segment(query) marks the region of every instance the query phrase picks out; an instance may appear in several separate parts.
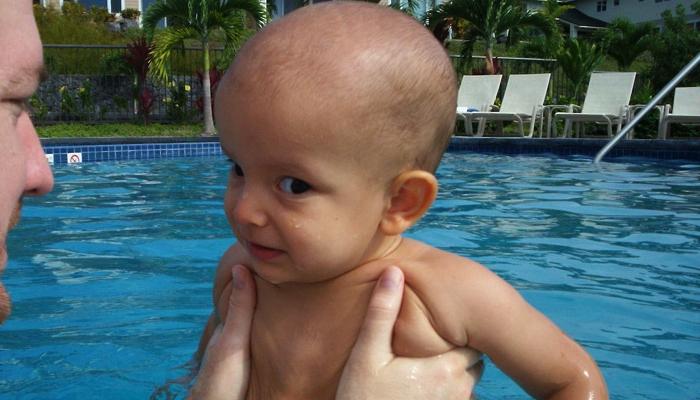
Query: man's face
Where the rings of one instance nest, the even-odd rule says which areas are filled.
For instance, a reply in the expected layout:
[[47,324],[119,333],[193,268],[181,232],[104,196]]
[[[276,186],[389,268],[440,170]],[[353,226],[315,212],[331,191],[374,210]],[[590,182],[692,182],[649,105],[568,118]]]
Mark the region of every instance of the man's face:
[[[7,261],[6,239],[8,231],[19,221],[20,202],[23,195],[40,195],[52,190],[53,178],[34,128],[25,108],[26,101],[37,88],[43,65],[42,48],[32,12],[32,2],[28,0],[16,0],[14,1],[0,1],[0,47],[4,53],[0,60],[0,274],[4,269]],[[4,322],[10,311],[9,296],[0,282],[0,323]]]

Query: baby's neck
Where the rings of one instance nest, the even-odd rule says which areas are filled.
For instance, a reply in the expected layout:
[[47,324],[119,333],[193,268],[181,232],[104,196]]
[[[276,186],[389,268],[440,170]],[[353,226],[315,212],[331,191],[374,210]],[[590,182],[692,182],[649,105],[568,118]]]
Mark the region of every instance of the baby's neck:
[[251,381],[253,392],[252,398],[294,398],[331,399],[344,365],[356,338],[367,309],[368,302],[376,281],[387,266],[401,257],[401,239],[391,243],[380,256],[362,264],[339,276],[325,281],[312,283],[289,283],[274,285],[257,278],[258,299],[251,338],[251,347],[253,362]]

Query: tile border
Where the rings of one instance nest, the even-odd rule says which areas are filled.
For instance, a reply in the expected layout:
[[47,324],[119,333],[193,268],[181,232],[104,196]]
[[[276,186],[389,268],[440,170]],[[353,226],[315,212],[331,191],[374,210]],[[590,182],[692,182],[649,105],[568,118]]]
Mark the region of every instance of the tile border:
[[[605,139],[551,139],[529,138],[491,138],[453,137],[447,151],[467,151],[483,153],[512,154],[552,154],[560,156],[580,155],[592,157],[609,142]],[[700,161],[700,140],[690,140],[680,139],[668,140],[646,139],[622,140],[610,151],[603,160],[613,159],[623,157],[640,157],[659,160],[685,160]]]
[[[65,164],[69,162],[69,153],[76,160],[74,153],[79,153],[83,162],[111,161],[149,159],[166,159],[182,157],[214,157],[223,155],[217,137],[184,138],[178,137],[140,137],[136,138],[93,138],[41,139],[45,151],[53,160],[54,164]],[[608,142],[603,139],[554,139],[453,137],[447,151],[462,151],[503,154],[552,154],[560,156],[580,155],[592,157]],[[623,140],[606,156],[605,160],[623,157],[640,157],[661,160],[681,160],[700,161],[700,140],[636,140]]]
[[77,160],[79,154],[82,162],[91,162],[153,159],[169,159],[183,157],[209,157],[222,156],[222,151],[218,139],[209,137],[203,138],[184,138],[174,137],[170,138],[156,137],[148,138],[143,137],[139,138],[57,139],[41,139],[45,153],[52,159],[54,164],[70,164]]

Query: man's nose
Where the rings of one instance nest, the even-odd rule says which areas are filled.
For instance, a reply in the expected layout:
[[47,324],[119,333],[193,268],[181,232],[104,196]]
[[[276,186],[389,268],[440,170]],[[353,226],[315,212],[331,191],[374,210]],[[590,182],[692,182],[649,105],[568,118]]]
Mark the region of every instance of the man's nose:
[[26,153],[26,163],[25,167],[26,173],[26,179],[24,191],[24,195],[44,195],[52,190],[54,182],[53,175],[34,127],[26,111],[19,118],[17,127],[20,133]]

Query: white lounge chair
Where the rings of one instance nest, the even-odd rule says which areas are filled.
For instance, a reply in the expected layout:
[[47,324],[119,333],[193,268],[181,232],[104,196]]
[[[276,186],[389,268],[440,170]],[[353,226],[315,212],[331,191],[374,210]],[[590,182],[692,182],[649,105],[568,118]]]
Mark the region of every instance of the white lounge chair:
[[[463,75],[459,89],[456,112],[458,117],[464,119],[465,128],[465,132],[468,136],[473,134],[472,125],[473,119],[471,113],[479,111],[489,111],[495,101],[502,77],[502,75]],[[483,123],[483,119],[479,119],[479,127]]]
[[669,130],[669,124],[674,123],[700,123],[700,87],[679,87],[675,89],[674,95],[673,106],[669,105],[665,105],[662,112],[659,125],[658,138],[663,139],[667,138]]
[[[617,124],[617,132],[621,131],[622,125],[629,119],[629,104],[634,84],[636,72],[598,72],[591,75],[584,103],[582,108],[574,104],[569,105],[566,112],[555,113],[554,120],[565,119],[564,132],[564,138],[569,135],[572,123],[594,122],[607,124],[608,136],[613,136],[612,125]],[[556,122],[553,130],[556,137]],[[581,128],[577,126],[577,131]]]
[[[542,118],[542,109],[550,79],[550,73],[543,74],[513,74],[509,76],[506,89],[501,107],[498,111],[488,111],[476,112],[469,114],[473,118],[483,118],[484,122],[492,120],[497,121],[513,121],[518,123],[520,136],[525,136],[524,131],[524,123],[530,122],[529,133],[527,137],[532,137],[534,132],[535,121]],[[480,123],[477,136],[483,136],[486,123]]]

